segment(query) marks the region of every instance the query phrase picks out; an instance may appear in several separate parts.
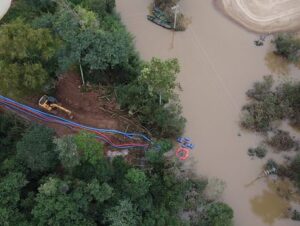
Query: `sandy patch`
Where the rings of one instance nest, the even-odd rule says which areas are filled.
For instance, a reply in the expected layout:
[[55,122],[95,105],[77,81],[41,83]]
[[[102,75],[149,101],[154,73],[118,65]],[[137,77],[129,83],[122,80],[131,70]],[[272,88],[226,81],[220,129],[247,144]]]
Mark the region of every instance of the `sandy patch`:
[[0,3],[0,19],[4,16],[10,7],[11,3],[11,0],[1,0]]
[[236,21],[241,24],[249,30],[261,33],[270,33],[282,31],[292,31],[300,29],[300,0],[216,0],[226,14]]

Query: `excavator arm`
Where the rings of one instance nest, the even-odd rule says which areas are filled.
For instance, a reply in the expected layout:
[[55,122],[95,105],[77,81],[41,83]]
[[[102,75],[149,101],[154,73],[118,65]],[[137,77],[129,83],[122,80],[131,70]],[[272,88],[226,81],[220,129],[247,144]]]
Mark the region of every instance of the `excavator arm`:
[[50,104],[51,109],[52,108],[56,108],[61,110],[68,114],[69,116],[73,113],[71,111],[57,104]]
[[68,114],[68,116],[72,119],[73,117],[72,112],[69,110],[65,108],[58,104],[56,99],[54,97],[50,97],[46,95],[45,95],[41,97],[39,101],[39,106],[49,111],[52,111],[54,109],[58,109]]

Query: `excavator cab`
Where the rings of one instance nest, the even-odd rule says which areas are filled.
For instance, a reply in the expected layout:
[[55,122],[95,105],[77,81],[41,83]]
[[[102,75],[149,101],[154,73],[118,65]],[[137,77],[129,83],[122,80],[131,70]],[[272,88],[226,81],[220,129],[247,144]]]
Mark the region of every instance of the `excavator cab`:
[[40,107],[47,110],[47,111],[52,112],[54,110],[58,109],[68,114],[68,115],[72,120],[73,116],[73,115],[71,111],[63,107],[58,103],[57,99],[51,96],[49,96],[45,95],[41,97],[38,104],[39,104]]

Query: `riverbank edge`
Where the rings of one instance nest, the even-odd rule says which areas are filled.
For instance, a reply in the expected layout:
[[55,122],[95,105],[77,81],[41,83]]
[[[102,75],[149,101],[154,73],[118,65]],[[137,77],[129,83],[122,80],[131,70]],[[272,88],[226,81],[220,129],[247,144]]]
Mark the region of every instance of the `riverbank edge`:
[[236,24],[240,26],[249,32],[259,34],[275,33],[284,32],[295,32],[299,31],[300,27],[300,24],[289,27],[286,26],[286,24],[282,24],[279,28],[278,24],[277,26],[273,28],[272,25],[259,25],[252,22],[246,19],[244,20],[242,19],[237,15],[241,13],[236,12],[236,15],[232,15],[226,8],[224,5],[222,0],[213,0],[213,4],[214,6],[221,14],[229,19]]

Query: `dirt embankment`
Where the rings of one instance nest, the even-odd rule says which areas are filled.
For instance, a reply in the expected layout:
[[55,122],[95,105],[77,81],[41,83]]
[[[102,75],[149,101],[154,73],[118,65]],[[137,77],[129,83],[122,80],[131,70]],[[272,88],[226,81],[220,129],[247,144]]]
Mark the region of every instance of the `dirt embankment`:
[[252,31],[260,33],[271,33],[285,31],[294,31],[300,29],[300,0],[215,0],[218,6],[223,10],[225,14],[232,18],[235,21]]

